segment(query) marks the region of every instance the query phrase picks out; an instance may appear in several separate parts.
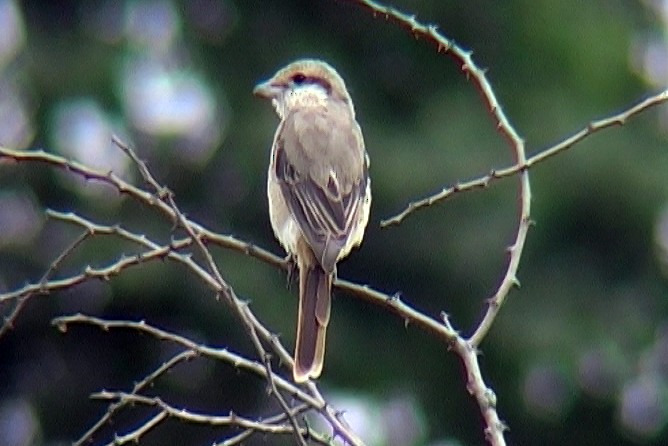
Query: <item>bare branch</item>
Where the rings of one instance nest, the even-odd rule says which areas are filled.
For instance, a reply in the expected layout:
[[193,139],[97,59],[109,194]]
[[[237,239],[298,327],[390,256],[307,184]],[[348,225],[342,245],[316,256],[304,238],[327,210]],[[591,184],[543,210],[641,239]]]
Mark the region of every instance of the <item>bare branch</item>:
[[146,163],[138,157],[136,153],[125,143],[122,141],[116,135],[112,135],[112,142],[124,152],[133,162],[137,167],[142,177],[156,192],[158,197],[162,200],[164,200],[166,196],[171,195],[171,191],[160,185],[150,172]]
[[[87,231],[100,235],[115,235],[145,247],[148,250],[140,255],[125,257],[104,268],[87,267],[84,273],[68,278],[50,281],[44,284],[27,285],[20,290],[0,295],[0,302],[31,293],[46,294],[61,289],[69,288],[92,278],[107,280],[113,276],[120,274],[125,268],[138,265],[148,260],[163,258],[168,258],[183,264],[197,275],[215,291],[220,292],[219,284],[188,255],[174,251],[192,244],[192,238],[174,241],[168,246],[163,246],[151,241],[147,237],[129,232],[118,225],[110,226],[95,224],[73,213],[61,213],[49,210],[50,217],[84,227]],[[340,412],[330,407],[314,384],[308,387],[317,402],[316,407],[330,424],[336,435],[340,436],[352,445],[364,444],[341,419]],[[265,341],[270,343],[284,363],[292,364],[292,358],[281,344],[277,337],[262,325],[245,303],[241,302],[245,315]],[[224,236],[210,233],[208,239],[217,243],[221,241],[242,252],[248,253],[248,244],[232,242]],[[283,266],[283,260],[257,248],[252,248],[254,252],[267,259],[273,264]]]
[[[230,437],[220,443],[216,443],[212,446],[226,446],[239,445],[243,444],[243,441],[247,439],[255,433],[255,430],[249,428],[242,432],[232,437]],[[331,445],[331,441],[327,438],[316,434],[306,428],[305,433],[309,438],[318,444],[327,445]],[[270,417],[261,420],[265,423],[275,424],[283,421],[287,418],[284,412],[283,413]],[[302,404],[293,408],[291,412],[295,415],[304,411],[308,408],[307,406]]]
[[[421,24],[413,18],[393,8],[384,6],[371,0],[355,0],[361,5],[372,11],[375,17],[380,15],[406,29],[415,37],[421,37],[436,46],[438,53],[442,51],[452,57],[479,91],[495,121],[497,128],[508,141],[517,163],[521,165],[526,163],[525,145],[503,111],[483,70],[477,67],[471,56],[471,52],[462,49],[438,32],[436,26]],[[516,276],[521,256],[530,224],[531,191],[528,170],[521,170],[520,175],[520,214],[515,239],[510,249],[510,258],[503,279],[494,296],[489,302],[487,313],[483,321],[486,327],[490,326],[511,288],[518,283]],[[503,432],[498,423],[487,424],[486,432],[488,441],[495,446],[505,445]],[[483,414],[489,411],[494,411],[494,417],[498,418],[495,407],[481,405],[482,396],[475,395]],[[477,341],[481,341],[488,328],[483,331]],[[462,357],[465,366],[474,365]],[[493,418],[485,416],[487,422]]]
[[[247,438],[254,433],[277,434],[294,434],[294,428],[289,424],[284,423],[288,417],[285,413],[257,421],[243,417],[231,411],[228,415],[214,415],[197,413],[184,408],[179,409],[167,403],[160,398],[143,396],[132,393],[103,391],[91,396],[96,399],[117,401],[113,404],[132,405],[141,405],[160,409],[163,415],[189,423],[202,424],[214,426],[228,426],[245,429],[245,431],[226,440],[222,445],[240,444],[241,440]],[[331,443],[325,437],[305,428],[301,428],[298,434],[300,438],[307,435],[318,444],[326,445]],[[302,404],[288,410],[291,417],[310,409],[308,405]],[[140,440],[138,435],[133,435],[138,429],[123,437],[124,442]],[[157,416],[148,421],[153,422]]]
[[[226,348],[217,348],[206,346],[174,333],[169,332],[153,326],[143,321],[138,322],[121,320],[109,320],[81,314],[70,315],[55,318],[52,323],[62,332],[66,332],[69,326],[75,324],[84,324],[96,326],[105,331],[118,328],[132,329],[148,334],[159,340],[171,342],[187,349],[195,351],[202,356],[225,362],[236,368],[245,370],[261,377],[266,378],[267,371],[263,364],[248,359],[240,355],[231,352]],[[305,392],[295,385],[279,376],[275,376],[276,385],[293,397],[298,399],[315,409],[322,410],[322,403]]]
[[[160,397],[148,397],[132,393],[103,391],[92,395],[94,399],[115,401],[119,404],[128,405],[140,405],[158,408],[168,416],[185,422],[199,424],[205,424],[215,426],[233,426],[252,430],[258,432],[278,434],[293,434],[293,429],[291,425],[282,423],[278,424],[265,421],[256,421],[240,416],[232,411],[227,415],[214,415],[197,413],[184,408],[179,409],[165,402]],[[289,411],[297,413],[307,408],[302,404],[297,410],[292,409]]]
[[174,216],[170,207],[158,199],[152,194],[133,185],[122,179],[112,172],[99,170],[65,158],[60,156],[48,153],[41,150],[14,150],[0,146],[0,159],[6,158],[18,163],[45,163],[80,176],[87,180],[97,181],[108,185],[114,188],[121,194],[125,194],[152,207],[156,207],[164,213],[174,219]]
[[[79,246],[93,234],[88,231],[83,233],[61,252],[61,254],[52,262],[47,270],[43,275],[39,282],[40,288],[48,283],[48,279],[52,276],[66,258]],[[0,339],[9,330],[13,328],[15,320],[28,302],[36,294],[33,292],[29,292],[18,297],[14,308],[9,315],[5,317],[2,327],[0,327]],[[2,296],[0,293],[0,303],[3,302]]]
[[[200,238],[200,227],[187,219],[177,206],[172,193],[167,193],[166,199],[178,223],[189,235],[204,258],[217,286],[216,293],[222,295],[241,320],[257,352],[264,362],[267,372],[265,376],[271,388],[276,390],[276,385],[272,382],[275,376],[271,371],[269,357],[262,344],[259,335],[263,337],[282,358],[284,363],[294,366],[293,360],[272,334],[257,320],[247,305],[238,298],[232,289],[222,277],[210,253]],[[331,412],[327,409],[328,405],[324,404],[325,409],[322,413],[330,422],[338,435],[342,436],[347,442],[354,445],[363,443],[348,427],[341,424],[339,417],[333,417]],[[155,188],[160,193],[167,188],[160,187],[148,168],[127,145],[117,143],[131,158],[137,165],[145,180]],[[278,391],[271,392],[284,410],[293,427],[296,438],[300,445],[304,443],[298,424],[288,409],[287,405]],[[314,383],[310,383],[309,387],[312,393],[320,398],[323,404],[325,402]]]
[[[281,268],[287,267],[284,260],[258,247],[229,236],[214,233],[186,217],[178,207],[171,191],[156,180],[147,166],[128,145],[114,137],[113,142],[131,158],[151,192],[128,183],[111,172],[105,172],[41,151],[16,151],[0,147],[0,161],[9,160],[18,163],[45,163],[90,180],[104,183],[148,207],[157,209],[174,224],[186,231],[188,238],[159,243],[115,225],[109,226],[96,224],[78,215],[47,211],[51,217],[83,228],[85,232],[55,259],[40,281],[0,295],[0,304],[15,301],[15,305],[0,328],[0,337],[10,329],[30,298],[74,286],[90,279],[108,280],[129,268],[151,260],[168,258],[184,265],[229,305],[246,330],[260,359],[255,361],[222,349],[213,348],[142,322],[112,321],[81,315],[68,316],[54,319],[54,324],[64,332],[70,324],[81,323],[94,325],[103,329],[122,328],[142,331],[161,341],[173,342],[185,349],[147,375],[128,392],[102,392],[93,396],[110,402],[106,412],[74,445],[82,446],[123,407],[134,404],[155,408],[157,412],[132,431],[114,439],[110,444],[138,443],[141,437],[169,417],[192,423],[238,427],[246,430],[222,441],[219,446],[240,444],[255,432],[293,435],[299,444],[306,445],[306,438],[328,445],[329,440],[300,426],[296,416],[314,409],[329,422],[334,434],[353,446],[364,444],[347,425],[340,412],[328,405],[313,381],[302,387],[280,377],[272,368],[270,349],[284,365],[293,366],[292,357],[276,336],[258,320],[247,303],[238,298],[217,267],[209,250],[209,243],[240,252]],[[494,391],[485,384],[478,360],[478,348],[486,336],[511,289],[519,284],[517,273],[530,223],[531,191],[529,181],[529,168],[572,147],[597,131],[625,123],[628,119],[653,106],[668,101],[668,90],[657,94],[616,115],[596,121],[564,140],[527,158],[524,143],[502,110],[483,69],[476,67],[470,53],[440,34],[435,26],[422,24],[413,17],[371,0],[354,0],[372,13],[407,30],[413,35],[435,45],[437,51],[451,56],[479,92],[498,129],[508,141],[516,162],[511,166],[444,188],[440,192],[409,204],[401,213],[380,223],[383,227],[400,223],[413,212],[440,202],[460,192],[481,189],[499,179],[518,175],[520,183],[519,218],[513,243],[509,248],[509,258],[503,278],[493,297],[489,299],[486,313],[469,338],[461,336],[453,327],[444,312],[439,320],[422,313],[403,302],[399,295],[390,296],[367,287],[336,279],[336,286],[390,310],[407,323],[414,324],[437,337],[458,354],[467,372],[467,389],[476,400],[486,425],[485,434],[489,443],[498,446],[506,444],[503,433],[506,428],[498,416]],[[138,394],[166,371],[195,356],[203,356],[227,363],[264,379],[284,413],[259,421],[241,417],[233,413],[223,416],[200,414],[184,409],[178,409],[158,398]],[[130,241],[143,248],[140,254],[122,257],[104,268],[88,266],[78,274],[67,278],[51,279],[63,260],[92,235],[111,235]],[[301,402],[291,408],[282,392]],[[196,250],[205,260],[195,261],[187,250]]]
[[[191,349],[179,353],[174,356],[133,386],[131,394],[136,394],[140,392],[155,381],[159,377],[166,372],[182,362],[188,361],[197,356],[198,354],[196,351]],[[82,446],[93,441],[93,435],[101,428],[110,421],[112,417],[117,411],[126,406],[128,402],[125,400],[120,400],[109,405],[106,413],[87,431],[77,440],[72,444],[75,446]]]
[[106,444],[106,446],[116,446],[130,443],[139,444],[140,438],[163,421],[169,415],[164,411],[159,412],[159,413],[140,425],[139,427],[124,435],[116,436],[113,441]]
[[623,125],[631,118],[648,109],[668,101],[668,90],[664,90],[643,100],[619,113],[603,119],[594,121],[575,133],[561,140],[557,144],[541,150],[528,158],[524,164],[518,163],[508,167],[493,170],[489,173],[468,181],[460,182],[444,188],[439,192],[408,204],[406,208],[398,214],[382,221],[380,226],[387,227],[401,223],[405,218],[417,210],[427,207],[445,200],[456,194],[476,190],[483,189],[496,180],[510,177],[533,167],[537,164],[571,148],[578,143],[597,132],[610,127]]
[[[143,321],[137,322],[121,320],[108,320],[80,314],[55,318],[52,323],[62,332],[66,332],[71,324],[87,324],[96,326],[105,331],[120,328],[131,329],[143,332],[152,336],[158,340],[172,342],[188,349],[184,354],[192,355],[194,351],[199,355],[228,363],[234,367],[248,371],[265,378],[271,373],[264,365],[231,352],[226,348],[218,349],[198,343],[179,335],[157,328]],[[292,433],[300,437],[308,432],[309,438],[318,439],[324,438],[312,431],[300,427],[298,432],[294,432],[294,427],[290,421],[294,414],[310,409],[314,409],[320,412],[328,419],[333,409],[327,404],[319,393],[315,384],[311,383],[309,391],[317,393],[315,398],[306,393],[290,382],[274,374],[271,381],[277,392],[279,388],[294,398],[301,400],[304,404],[293,408],[284,407],[290,414],[284,414],[290,425],[286,433]],[[133,401],[134,397],[141,398],[135,394],[165,371],[177,363],[176,357],[145,378],[134,388],[127,398],[122,398],[112,405],[105,415],[105,421],[100,420],[76,443],[81,445],[83,440],[90,439],[93,431],[97,430],[121,406]],[[332,425],[336,434],[340,436],[350,444],[363,444],[337,417]],[[201,415],[195,416],[188,415],[184,419],[192,422],[215,424],[225,424],[218,418]],[[124,442],[135,441],[148,430],[142,426],[134,431],[121,437]],[[153,427],[160,422],[163,418],[154,417],[149,421]],[[109,394],[104,392],[93,395],[94,399]],[[171,411],[160,405],[166,411],[168,416],[175,416]],[[188,413],[178,409],[180,413]]]
[[398,315],[400,319],[406,323],[414,324],[427,332],[435,335],[447,344],[454,342],[459,335],[451,326],[446,325],[431,317],[413,308],[409,305],[402,301],[399,293],[392,295],[385,294],[365,285],[361,285],[337,278],[335,285],[339,288],[375,304],[388,309]]

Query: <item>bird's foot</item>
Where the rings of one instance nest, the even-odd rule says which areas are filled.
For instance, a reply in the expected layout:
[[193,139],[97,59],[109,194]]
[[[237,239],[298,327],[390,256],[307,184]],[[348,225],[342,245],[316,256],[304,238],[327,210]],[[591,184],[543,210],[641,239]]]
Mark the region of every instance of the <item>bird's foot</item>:
[[291,288],[292,284],[298,280],[298,269],[297,265],[296,258],[293,254],[288,254],[284,260],[286,266],[287,272],[287,281],[286,288],[289,289]]

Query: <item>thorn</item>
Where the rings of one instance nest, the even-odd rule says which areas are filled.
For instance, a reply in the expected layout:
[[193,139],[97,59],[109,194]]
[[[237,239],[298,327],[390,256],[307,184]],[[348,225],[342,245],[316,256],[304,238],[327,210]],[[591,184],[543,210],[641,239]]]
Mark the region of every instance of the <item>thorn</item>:
[[495,408],[497,404],[497,397],[495,393],[492,389],[488,388],[486,389],[485,390],[485,397],[487,405],[492,408]]
[[471,395],[475,394],[474,393],[474,388],[473,384],[470,379],[467,382],[466,386],[467,392]]

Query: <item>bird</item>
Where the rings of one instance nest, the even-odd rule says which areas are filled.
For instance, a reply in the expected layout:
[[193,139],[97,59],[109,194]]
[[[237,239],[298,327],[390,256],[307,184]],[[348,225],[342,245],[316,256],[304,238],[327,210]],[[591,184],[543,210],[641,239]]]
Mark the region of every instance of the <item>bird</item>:
[[269,80],[259,83],[252,92],[260,98],[270,99],[280,120],[272,144],[267,180],[267,192],[270,221],[275,236],[299,270],[299,295],[298,318],[293,371],[294,382],[301,383],[321,376],[324,360],[326,331],[330,316],[332,283],[336,276],[336,264],[362,242],[368,221],[371,202],[371,186],[369,176],[369,160],[360,126],[356,120],[354,105],[342,78],[334,68],[324,61],[313,59],[303,59],[292,62],[278,71]]

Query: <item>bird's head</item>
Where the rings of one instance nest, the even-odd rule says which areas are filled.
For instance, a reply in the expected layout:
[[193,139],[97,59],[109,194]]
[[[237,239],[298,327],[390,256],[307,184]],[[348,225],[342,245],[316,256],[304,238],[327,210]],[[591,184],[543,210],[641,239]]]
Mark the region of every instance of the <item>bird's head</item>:
[[312,59],[303,59],[291,63],[277,72],[272,78],[257,85],[252,92],[257,96],[271,100],[278,114],[282,119],[293,107],[313,105],[326,105],[329,100],[339,101],[347,105],[354,117],[353,105],[342,78],[333,67],[323,61]]

